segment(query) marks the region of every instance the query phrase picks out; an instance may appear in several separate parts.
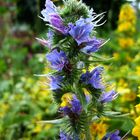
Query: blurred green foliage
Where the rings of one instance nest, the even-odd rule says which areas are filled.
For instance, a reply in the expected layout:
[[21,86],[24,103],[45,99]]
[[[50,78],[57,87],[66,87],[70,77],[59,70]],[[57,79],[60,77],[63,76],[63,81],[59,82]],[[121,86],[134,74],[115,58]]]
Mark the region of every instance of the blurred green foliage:
[[19,11],[18,10],[16,1],[10,2],[12,1],[4,1],[0,3],[0,26],[1,24],[0,33],[0,76],[1,74],[0,81],[0,107],[1,105],[0,112],[0,140],[17,140],[21,139],[26,140],[32,140],[32,139],[36,140],[55,139],[58,129],[49,124],[46,125],[38,122],[42,120],[50,119],[56,116],[57,105],[52,104],[52,99],[50,91],[47,91],[45,86],[42,87],[47,79],[43,79],[35,77],[34,74],[42,74],[45,69],[45,56],[43,54],[46,50],[38,44],[35,39],[36,33],[31,30],[30,26],[24,23],[19,23],[16,18]]
[[110,126],[111,130],[115,126],[116,126],[122,131],[120,132],[124,134],[130,131],[127,137],[131,137],[132,139],[136,139],[132,136],[131,131],[134,126],[134,118],[138,117],[140,113],[140,110],[137,110],[135,106],[140,102],[140,100],[138,97],[139,93],[140,79],[140,39],[139,40],[140,34],[139,29],[137,29],[139,22],[140,22],[138,17],[136,17],[137,14],[134,8],[128,4],[124,4],[121,9],[121,11],[118,16],[119,18],[118,22],[118,26],[116,30],[106,34],[107,37],[110,37],[110,41],[105,45],[100,52],[103,56],[108,58],[108,57],[112,58],[109,62],[110,65],[103,65],[107,68],[106,77],[108,79],[110,79],[110,83],[115,83],[114,87],[120,96],[112,103],[112,109],[120,112],[123,114],[127,114],[128,112],[128,118],[122,119],[117,119],[110,122]]

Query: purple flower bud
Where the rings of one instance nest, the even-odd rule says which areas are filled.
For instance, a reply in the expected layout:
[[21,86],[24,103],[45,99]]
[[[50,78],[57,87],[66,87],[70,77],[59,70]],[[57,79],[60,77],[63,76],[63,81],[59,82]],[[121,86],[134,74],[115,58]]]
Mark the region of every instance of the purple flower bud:
[[52,41],[54,33],[50,30],[49,30],[47,34],[47,40],[43,38],[44,39],[36,38],[39,43],[46,47],[47,46],[49,48],[51,48],[52,44]]
[[84,19],[85,18],[80,18],[77,22],[76,20],[76,25],[70,24],[69,25],[71,29],[70,28],[69,34],[75,39],[78,44],[79,45],[84,42],[85,42],[90,38],[90,34],[93,29],[94,25],[93,27],[93,23],[92,23],[90,18]]
[[91,100],[92,98],[93,97],[87,94],[85,95],[86,99],[86,101],[88,104]]
[[70,102],[70,106],[61,107],[60,110],[61,111],[63,111],[64,115],[69,115],[70,117],[70,114],[75,114],[80,115],[80,114],[82,111],[82,106],[79,100],[80,99],[77,99],[76,95],[73,95],[73,97],[71,101]]
[[121,140],[121,137],[119,135],[119,130],[114,131],[116,132],[105,134],[107,135],[103,137],[102,140]]
[[99,50],[103,43],[103,40],[97,39],[94,37],[93,39],[89,39],[85,44],[85,47],[81,49],[82,52],[87,53],[89,54],[93,52],[97,52]]
[[65,26],[64,25],[62,19],[59,15],[55,14],[54,15],[50,15],[50,23],[55,29],[63,34],[67,34],[68,30],[69,29]]
[[66,26],[64,26],[63,21],[59,14],[58,13],[56,6],[54,5],[52,1],[48,0],[46,0],[45,8],[46,6],[46,8],[41,11],[41,13],[43,16],[42,20],[43,19],[45,21],[50,23],[53,27],[55,29],[63,34],[67,34],[68,30]]
[[72,140],[72,138],[62,131],[60,131],[60,140]]
[[110,102],[111,101],[115,99],[116,99],[116,98],[118,94],[113,90],[110,91],[105,93],[104,93],[100,96],[99,101],[102,103]]
[[65,52],[62,51],[58,52],[56,48],[55,50],[54,50],[50,53],[46,55],[47,60],[51,63],[51,67],[54,69],[59,70],[57,71],[62,71],[62,70],[67,63],[68,65],[68,60],[66,56]]
[[97,67],[91,72],[92,76],[90,79],[90,81],[89,81],[94,88],[99,89],[103,89],[104,87],[103,83],[102,82],[102,76],[101,75],[104,69],[103,67]]
[[49,43],[49,41],[48,41],[43,38],[44,39],[37,38],[36,39],[40,44],[44,46],[48,46],[48,48],[52,48],[51,47]]
[[84,74],[82,74],[81,79],[83,83],[92,85],[92,87],[94,87],[96,89],[103,89],[104,87],[103,83],[102,82],[102,78],[101,74],[103,70],[103,67],[96,67],[92,72],[88,72],[88,71]]
[[64,115],[69,115],[71,112],[72,114],[71,109],[71,108],[67,106],[63,107],[62,106],[59,110],[63,112]]
[[50,85],[49,83],[50,87],[51,90],[56,90],[61,88],[61,84],[63,77],[61,76],[50,76]]
[[72,109],[71,107],[71,109],[73,113],[80,115],[81,111],[82,111],[82,107],[80,102],[74,94],[72,101],[71,102]]
[[80,79],[83,83],[88,84],[90,84],[89,81],[92,76],[92,75],[88,70],[87,72],[81,75]]
[[44,18],[42,19],[45,21],[50,22],[50,15],[57,14],[58,14],[56,7],[51,0],[46,0],[45,7],[46,8],[42,10],[41,13],[42,14]]

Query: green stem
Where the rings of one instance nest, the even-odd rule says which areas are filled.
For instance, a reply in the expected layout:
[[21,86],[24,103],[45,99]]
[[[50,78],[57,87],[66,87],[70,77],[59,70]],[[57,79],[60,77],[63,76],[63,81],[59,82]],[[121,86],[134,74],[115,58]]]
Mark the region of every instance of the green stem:
[[86,136],[86,140],[91,140],[90,130],[88,126],[85,136]]

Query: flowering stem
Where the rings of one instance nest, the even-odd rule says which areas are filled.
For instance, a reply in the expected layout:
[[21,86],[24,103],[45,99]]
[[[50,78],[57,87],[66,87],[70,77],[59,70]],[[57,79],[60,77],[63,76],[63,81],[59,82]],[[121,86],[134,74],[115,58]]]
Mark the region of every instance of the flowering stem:
[[85,136],[86,134],[86,140],[91,140],[90,130],[88,126],[87,129]]

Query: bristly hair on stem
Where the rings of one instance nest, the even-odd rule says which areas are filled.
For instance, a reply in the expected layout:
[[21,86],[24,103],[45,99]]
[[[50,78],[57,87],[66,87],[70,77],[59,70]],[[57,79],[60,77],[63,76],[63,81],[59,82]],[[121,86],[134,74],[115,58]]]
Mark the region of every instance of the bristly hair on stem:
[[[59,117],[63,118],[60,124],[61,128],[60,137],[61,140],[83,140],[82,135],[84,135],[84,140],[91,140],[90,131],[89,125],[93,122],[95,117],[99,118],[107,115],[105,108],[105,104],[112,101],[117,97],[117,93],[113,90],[107,91],[106,85],[103,80],[102,75],[104,68],[100,66],[97,66],[97,62],[108,61],[94,53],[98,52],[107,41],[97,38],[94,33],[96,27],[100,26],[106,22],[101,22],[104,18],[104,13],[98,14],[94,13],[93,10],[80,1],[74,0],[64,0],[64,7],[60,9],[55,6],[51,0],[46,0],[45,7],[41,12],[42,16],[41,18],[48,24],[45,24],[49,27],[48,32],[48,40],[42,39],[37,39],[40,43],[49,48],[49,52],[46,56],[47,61],[54,72],[45,75],[49,80],[48,85],[53,92],[54,102],[59,106],[58,111],[60,115]],[[90,63],[94,63],[94,68],[90,71]]]
[[66,24],[70,23],[74,23],[81,17],[86,18],[90,18],[91,16],[91,12],[92,14],[93,9],[91,9],[87,6],[80,0],[81,1],[73,0],[63,0],[64,4],[64,9],[61,9],[60,14],[64,20],[65,25]]

